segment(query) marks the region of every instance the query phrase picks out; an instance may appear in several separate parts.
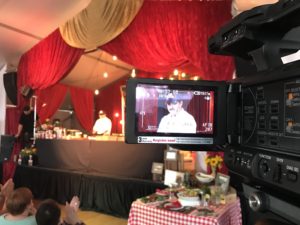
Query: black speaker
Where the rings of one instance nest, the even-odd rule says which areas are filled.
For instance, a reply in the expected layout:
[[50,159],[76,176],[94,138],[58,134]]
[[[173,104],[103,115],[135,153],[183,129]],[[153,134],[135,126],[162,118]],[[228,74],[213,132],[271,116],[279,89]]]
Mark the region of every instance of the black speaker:
[[6,135],[1,135],[1,140],[0,157],[0,163],[2,162],[10,159],[13,149],[15,141],[15,140],[14,136]]
[[3,75],[3,80],[4,86],[7,96],[12,103],[12,104],[17,105],[17,72],[8,72]]
[[25,85],[21,87],[21,93],[24,97],[29,99],[30,98],[31,98],[34,92],[32,88],[26,85]]

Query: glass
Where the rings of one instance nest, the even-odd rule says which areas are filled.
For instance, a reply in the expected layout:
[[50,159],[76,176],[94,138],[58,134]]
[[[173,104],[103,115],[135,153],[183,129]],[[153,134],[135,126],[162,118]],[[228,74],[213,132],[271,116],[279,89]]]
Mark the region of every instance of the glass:
[[220,205],[221,201],[221,197],[222,191],[221,186],[217,185],[214,185],[210,187],[211,196],[211,200],[212,204],[217,206]]
[[175,189],[173,188],[177,187],[177,183],[170,183],[169,186],[169,199],[172,199],[174,197],[173,194],[173,193]]

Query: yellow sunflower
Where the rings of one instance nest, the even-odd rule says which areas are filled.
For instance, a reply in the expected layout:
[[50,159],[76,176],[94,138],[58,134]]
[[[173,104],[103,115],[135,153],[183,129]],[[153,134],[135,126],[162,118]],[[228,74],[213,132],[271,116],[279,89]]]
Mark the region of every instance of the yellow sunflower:
[[212,167],[216,167],[218,163],[218,160],[215,158],[211,158],[210,163],[210,164]]

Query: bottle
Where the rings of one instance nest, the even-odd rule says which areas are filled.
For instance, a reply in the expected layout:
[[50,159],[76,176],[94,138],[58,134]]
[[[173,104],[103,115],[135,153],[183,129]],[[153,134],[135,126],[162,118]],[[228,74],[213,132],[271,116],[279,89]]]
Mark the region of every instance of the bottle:
[[21,165],[22,163],[22,157],[23,156],[19,155],[18,160],[18,165]]
[[33,164],[32,155],[29,155],[28,166],[32,166]]
[[185,172],[184,175],[184,179],[183,184],[186,188],[190,188],[191,185],[190,174],[189,172]]

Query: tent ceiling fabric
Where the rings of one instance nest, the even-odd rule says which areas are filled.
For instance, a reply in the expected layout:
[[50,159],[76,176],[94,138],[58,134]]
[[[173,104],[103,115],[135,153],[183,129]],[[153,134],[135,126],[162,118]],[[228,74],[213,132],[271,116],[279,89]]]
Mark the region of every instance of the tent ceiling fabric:
[[74,16],[87,6],[91,0],[0,0],[0,52],[5,58],[9,66],[13,69],[17,68],[21,55],[27,51],[42,39],[44,38],[57,28],[58,26]]
[[[16,70],[21,56],[41,40],[48,36],[53,31],[67,22],[87,7],[92,1],[106,3],[112,6],[118,2],[121,6],[123,2],[128,2],[131,0],[121,0],[117,1],[107,0],[0,0],[0,55],[3,56],[7,64],[7,71]],[[111,56],[99,50],[82,55],[78,64],[62,81],[62,83],[90,89],[99,89],[120,78],[130,73],[132,66],[124,63],[119,60],[113,61]],[[238,10],[244,10],[259,5],[277,2],[277,0],[233,0],[233,8],[238,6]],[[137,9],[142,4],[143,0],[131,1],[137,3],[137,5],[132,4],[128,9],[127,14],[131,10]],[[108,78],[103,78],[103,72],[108,72]],[[133,17],[131,17],[126,23],[129,24]],[[97,28],[102,29],[103,24]],[[108,18],[116,18],[116,15]],[[124,13],[125,17],[129,15]]]
[[64,24],[60,26],[60,31],[62,36],[66,43],[73,47],[87,49],[93,49],[108,42],[114,38],[122,32],[130,23],[134,18],[143,4],[143,0],[96,0],[92,0],[88,7]]
[[[0,0],[0,55],[4,57],[7,67],[6,72],[15,71],[18,66],[21,56],[39,42],[50,34],[61,25],[65,23],[78,14],[90,4],[92,0]],[[98,50],[91,53],[86,53],[81,59],[78,64],[62,82],[64,84],[72,85],[92,90],[101,88],[122,77],[129,74],[132,67],[124,63],[119,60],[113,61],[111,56]],[[108,78],[103,79],[103,72],[108,72]],[[140,0],[136,2],[143,2]],[[92,70],[92,73],[88,73]]]
[[[111,55],[101,50],[98,50],[91,53],[86,54],[82,56],[77,64],[73,69],[68,75],[68,76],[61,80],[60,83],[92,90],[100,89],[121,78],[125,76],[130,74],[133,67],[119,60],[114,61]],[[104,75],[105,71],[108,75],[105,79]]]

